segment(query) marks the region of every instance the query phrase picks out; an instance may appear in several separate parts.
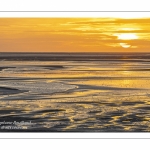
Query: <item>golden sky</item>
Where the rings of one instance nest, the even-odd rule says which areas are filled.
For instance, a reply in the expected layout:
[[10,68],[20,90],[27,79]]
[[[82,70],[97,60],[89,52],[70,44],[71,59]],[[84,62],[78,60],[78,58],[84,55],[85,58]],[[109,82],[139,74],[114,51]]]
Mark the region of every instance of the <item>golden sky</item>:
[[116,18],[110,17],[112,18],[0,18],[0,52],[150,52],[150,18]]

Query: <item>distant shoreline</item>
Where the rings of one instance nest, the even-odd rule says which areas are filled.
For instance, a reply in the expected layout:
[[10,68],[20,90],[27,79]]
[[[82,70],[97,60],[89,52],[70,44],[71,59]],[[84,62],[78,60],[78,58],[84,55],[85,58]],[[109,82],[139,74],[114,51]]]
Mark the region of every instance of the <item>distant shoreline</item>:
[[16,52],[12,53],[6,52],[1,52],[0,55],[0,61],[7,61],[5,60],[14,61],[130,61],[134,62],[139,61],[148,61],[149,63],[150,57],[150,53],[114,53],[101,53],[103,52],[97,53],[43,53],[45,52],[37,53],[23,53],[25,52],[20,53]]

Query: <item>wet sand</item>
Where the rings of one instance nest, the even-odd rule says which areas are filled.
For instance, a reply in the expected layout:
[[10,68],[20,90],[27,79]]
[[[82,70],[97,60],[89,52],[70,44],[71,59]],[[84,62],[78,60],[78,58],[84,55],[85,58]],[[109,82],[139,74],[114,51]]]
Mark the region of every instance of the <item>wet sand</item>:
[[[36,54],[32,54],[29,58],[23,59],[23,54],[10,54],[6,54],[0,55],[0,132],[149,132],[150,128],[150,78],[150,74],[149,70],[150,66],[149,61],[150,59],[149,54],[126,54],[120,56],[120,54],[106,55],[99,54],[98,56],[86,54],[87,55],[82,54],[79,59],[77,54],[68,58],[68,54],[56,54],[49,54],[51,57],[44,60],[46,54],[40,57]],[[55,61],[50,59],[55,55]],[[111,57],[111,59],[107,60],[106,58]],[[87,58],[95,60],[87,60]],[[59,60],[60,58],[65,60]]]

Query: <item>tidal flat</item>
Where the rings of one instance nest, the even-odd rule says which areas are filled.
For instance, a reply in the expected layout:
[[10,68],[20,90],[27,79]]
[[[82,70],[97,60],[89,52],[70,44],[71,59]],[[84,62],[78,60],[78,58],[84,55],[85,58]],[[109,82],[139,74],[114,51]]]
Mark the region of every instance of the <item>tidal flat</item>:
[[72,54],[64,53],[60,54],[54,53],[43,54],[33,53],[1,53],[0,56],[0,132],[149,132],[150,130],[150,54],[146,53],[126,53],[122,54],[118,53],[101,53],[97,54],[93,53]]

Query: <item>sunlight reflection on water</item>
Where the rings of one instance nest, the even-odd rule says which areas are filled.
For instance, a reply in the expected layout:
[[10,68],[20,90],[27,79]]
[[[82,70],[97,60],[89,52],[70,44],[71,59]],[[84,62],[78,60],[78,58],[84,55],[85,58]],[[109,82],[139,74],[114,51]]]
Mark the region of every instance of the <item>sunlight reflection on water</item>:
[[[108,132],[141,131],[150,131],[150,125],[150,80],[149,81],[150,71],[143,71],[143,69],[149,69],[149,64],[141,62],[128,62],[124,61],[120,63],[116,61],[109,62],[105,61],[90,61],[92,62],[84,61],[80,62],[72,61],[63,62],[59,61],[59,63],[51,61],[46,62],[36,61],[34,63],[29,61],[24,62],[14,61],[4,61],[4,63],[0,65],[7,68],[1,70],[0,75],[0,122],[5,121],[32,121],[33,125],[24,126],[24,129],[28,131],[65,131],[94,132]],[[110,65],[111,63],[116,65]]]

